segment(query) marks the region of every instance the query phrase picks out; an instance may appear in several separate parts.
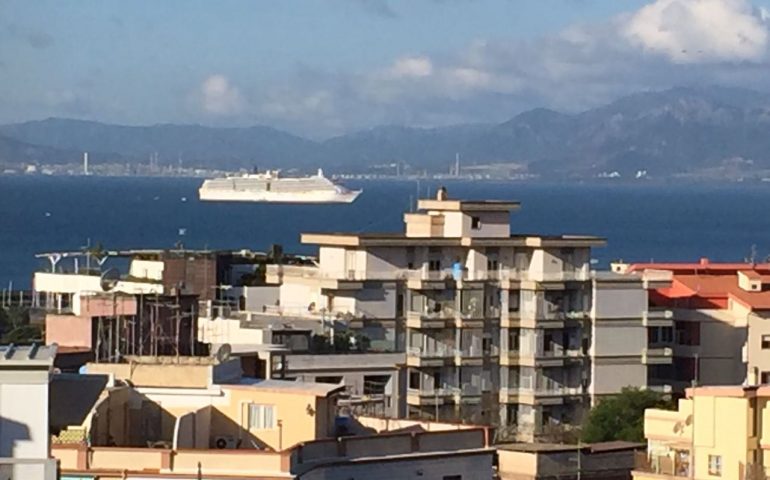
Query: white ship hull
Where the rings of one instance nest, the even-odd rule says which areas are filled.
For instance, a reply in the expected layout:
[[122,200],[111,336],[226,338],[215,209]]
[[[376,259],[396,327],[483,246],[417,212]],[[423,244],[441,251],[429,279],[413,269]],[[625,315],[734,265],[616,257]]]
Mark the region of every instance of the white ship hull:
[[227,201],[250,202],[289,203],[352,203],[360,195],[361,191],[349,191],[340,193],[332,191],[324,191],[294,192],[291,193],[263,191],[259,192],[244,190],[206,190],[205,185],[199,189],[200,200],[205,201]]

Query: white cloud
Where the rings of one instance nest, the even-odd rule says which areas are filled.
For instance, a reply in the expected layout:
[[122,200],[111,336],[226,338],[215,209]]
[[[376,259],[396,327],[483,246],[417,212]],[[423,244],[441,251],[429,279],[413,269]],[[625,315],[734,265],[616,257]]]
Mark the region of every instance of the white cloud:
[[433,64],[430,58],[423,56],[408,56],[397,59],[393,64],[388,71],[392,77],[399,78],[418,78],[430,76],[433,72]]
[[[599,106],[626,94],[681,85],[725,85],[770,90],[770,78],[764,74],[768,65],[768,33],[762,11],[753,7],[745,0],[654,0],[641,9],[600,22],[572,25],[559,32],[530,40],[480,38],[459,50],[400,56],[378,68],[356,72],[327,71],[304,68],[283,84],[251,93],[250,113],[261,121],[315,136],[323,136],[385,124],[404,124],[418,126],[436,126],[460,123],[504,121],[528,108],[545,107],[563,111],[578,111]],[[216,91],[230,91],[229,83],[225,80]]]
[[215,74],[206,78],[203,82],[200,88],[202,107],[208,113],[219,115],[231,115],[241,112],[245,106],[245,101],[239,90],[231,84],[228,78],[220,74]]
[[623,27],[622,34],[633,44],[646,50],[662,54],[677,63],[692,63],[730,61],[758,61],[765,57],[768,44],[768,32],[763,20],[765,16],[761,10],[754,9],[746,0],[658,0],[640,9],[631,16]]

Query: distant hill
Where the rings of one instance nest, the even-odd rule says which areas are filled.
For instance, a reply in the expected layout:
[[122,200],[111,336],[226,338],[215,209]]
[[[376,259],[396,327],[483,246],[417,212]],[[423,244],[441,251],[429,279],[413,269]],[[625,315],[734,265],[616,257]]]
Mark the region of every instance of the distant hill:
[[348,134],[317,142],[264,126],[244,128],[217,128],[194,125],[158,125],[139,127],[121,126],[69,119],[52,119],[0,126],[0,161],[14,158],[18,163],[42,161],[62,162],[79,157],[81,151],[89,151],[97,162],[119,157],[121,161],[146,163],[150,154],[157,151],[163,163],[175,164],[180,156],[185,164],[230,169],[256,166],[312,170],[320,165],[332,170],[367,171],[374,165],[403,162],[421,170],[446,172],[458,152],[464,164],[515,163],[526,165],[531,171],[548,175],[594,175],[599,172],[616,171],[624,174],[642,170],[657,174],[699,171],[738,161],[747,168],[770,169],[770,95],[743,89],[704,87],[700,88],[675,88],[658,92],[646,92],[623,97],[607,105],[576,114],[565,114],[545,109],[524,112],[501,124],[423,128],[384,126]]
[[214,128],[195,125],[180,125],[166,124],[140,127],[111,125],[96,122],[67,119],[50,118],[45,120],[0,126],[0,134],[28,143],[64,150],[99,152],[106,156],[124,157],[128,161],[147,163],[149,156],[155,152],[164,163],[176,164],[180,157],[186,165],[230,168],[259,166],[270,167],[275,162],[285,165],[313,167],[319,161],[317,147],[314,142],[268,127],[259,126],[244,128]]

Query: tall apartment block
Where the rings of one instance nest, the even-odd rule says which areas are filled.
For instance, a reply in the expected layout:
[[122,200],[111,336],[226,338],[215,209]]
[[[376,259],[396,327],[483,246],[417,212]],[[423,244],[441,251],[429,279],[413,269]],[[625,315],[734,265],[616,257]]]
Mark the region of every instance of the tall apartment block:
[[[668,277],[653,278],[652,271],[644,275],[593,274],[590,269],[591,248],[604,245],[604,239],[588,236],[554,236],[510,235],[510,213],[520,208],[518,202],[452,200],[442,188],[436,198],[418,201],[418,212],[404,214],[405,232],[400,234],[302,234],[302,243],[319,245],[318,263],[304,266],[268,265],[266,276],[268,283],[280,284],[278,305],[263,309],[265,314],[319,319],[332,337],[340,329],[352,330],[367,341],[370,351],[404,352],[406,414],[413,417],[507,425],[521,438],[532,438],[549,425],[577,424],[595,397],[616,393],[625,386],[647,387],[650,366],[671,362],[671,350],[648,344],[648,327],[672,322],[666,312],[648,311],[647,290],[652,282],[666,282]],[[667,385],[656,385],[665,392]]]

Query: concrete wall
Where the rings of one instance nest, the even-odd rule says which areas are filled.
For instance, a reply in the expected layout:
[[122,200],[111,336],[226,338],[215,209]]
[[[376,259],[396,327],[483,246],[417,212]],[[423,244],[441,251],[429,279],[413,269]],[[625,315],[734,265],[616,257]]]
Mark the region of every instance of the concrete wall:
[[283,309],[293,310],[307,312],[310,304],[315,304],[316,311],[326,307],[326,297],[321,294],[319,283],[312,283],[288,280],[285,278],[283,283],[279,286],[280,292],[280,304]]
[[647,311],[648,303],[647,291],[639,284],[632,287],[624,288],[615,287],[611,288],[598,284],[594,289],[593,312],[594,318],[630,318],[641,319],[643,313]]
[[0,457],[8,457],[34,459],[43,459],[48,457],[49,440],[48,425],[48,395],[47,372],[45,372],[44,377],[37,382],[21,378],[14,380],[0,376]]
[[[63,274],[43,272],[36,272],[33,279],[34,289],[39,292],[67,293],[92,292],[102,292],[101,277],[94,275]],[[120,280],[112,291],[133,294],[142,294],[140,293],[152,294],[156,293],[163,294],[163,285],[156,283],[150,283],[126,281]]]
[[[444,224],[444,237],[500,237],[504,238],[510,236],[510,214],[507,212],[475,212],[469,213],[448,211],[443,213],[445,219]],[[480,228],[476,229],[472,228],[472,217],[478,217],[480,221]]]
[[[346,249],[343,247],[339,247],[321,246],[319,249],[319,261],[323,274],[340,275],[344,275],[351,266],[346,265]],[[364,268],[364,264],[360,267]]]
[[263,330],[258,328],[241,328],[241,320],[220,318],[213,319],[209,318],[198,318],[198,340],[203,343],[216,344],[222,344],[226,343],[235,344],[241,344],[260,345],[265,343],[265,334]]
[[164,261],[132,259],[130,263],[129,271],[129,275],[136,278],[144,278],[156,281],[163,281]]
[[[678,341],[674,347],[674,356],[692,358],[697,354],[699,358],[699,382],[704,385],[740,385],[747,377],[747,360],[764,358],[761,348],[761,336],[767,325],[760,319],[755,323],[752,316],[747,316],[742,320],[732,312],[724,310],[699,310],[673,309],[674,322],[697,322],[700,326],[700,344],[696,346],[681,345]],[[740,326],[745,321],[751,322],[756,328]],[[756,340],[747,340],[748,334],[755,335]],[[759,367],[758,374],[763,370]]]
[[406,249],[402,247],[393,248],[381,247],[375,247],[366,249],[365,258],[365,266],[368,278],[375,274],[373,278],[378,279],[378,274],[391,273],[395,270],[402,270],[406,268]]
[[61,346],[74,347],[92,348],[92,319],[71,315],[67,315],[47,314],[45,318],[46,325],[45,332],[46,344],[56,343]]
[[72,310],[74,314],[86,317],[99,317],[121,315],[125,316],[136,315],[137,311],[137,302],[135,296],[121,295],[120,296],[99,294],[97,295],[85,293],[73,296]]
[[592,395],[609,395],[619,393],[622,388],[630,386],[640,388],[648,385],[647,366],[642,364],[637,360],[636,362],[620,363],[598,364],[595,360],[592,367],[591,380],[589,390]]
[[296,477],[302,480],[346,480],[364,478],[370,480],[413,479],[440,480],[444,479],[461,480],[491,480],[493,476],[493,452],[485,452],[462,454],[454,453],[413,458],[373,459],[351,463],[344,463],[319,466]]
[[243,294],[245,298],[245,310],[255,312],[261,312],[264,306],[274,306],[280,297],[280,288],[276,286],[262,286],[258,287],[243,287]]

